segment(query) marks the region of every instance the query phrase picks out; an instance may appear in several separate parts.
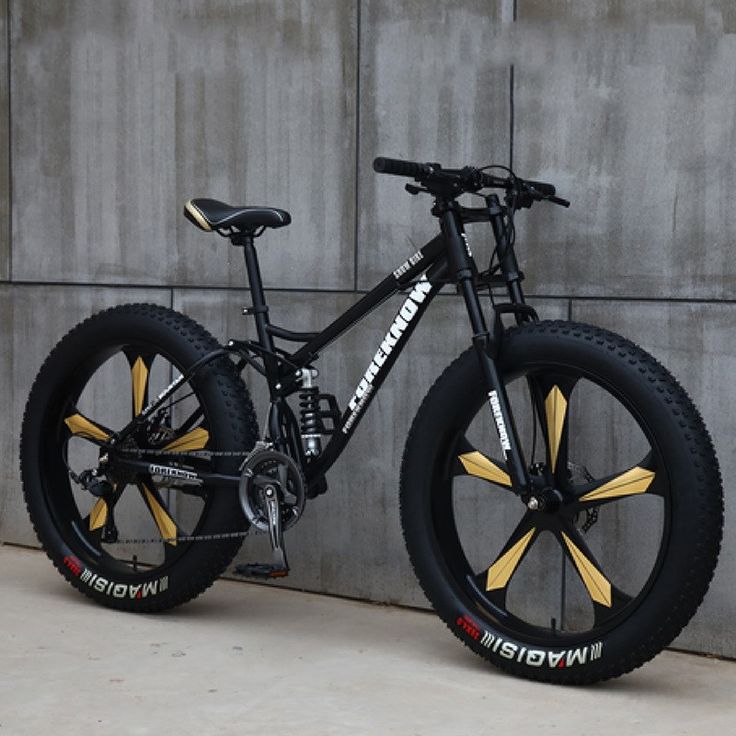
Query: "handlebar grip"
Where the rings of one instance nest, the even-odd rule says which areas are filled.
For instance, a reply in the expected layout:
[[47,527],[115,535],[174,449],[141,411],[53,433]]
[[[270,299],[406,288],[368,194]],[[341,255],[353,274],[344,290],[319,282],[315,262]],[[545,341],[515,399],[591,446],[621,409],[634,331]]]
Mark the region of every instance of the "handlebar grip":
[[431,174],[434,169],[429,165],[416,162],[380,157],[374,159],[373,166],[374,170],[378,173],[417,178]]
[[546,200],[556,204],[565,207],[570,207],[570,201],[556,196],[551,196]]
[[531,180],[524,180],[527,185],[531,187],[535,190],[540,194],[549,197],[556,195],[556,189],[554,185],[548,183],[535,181]]

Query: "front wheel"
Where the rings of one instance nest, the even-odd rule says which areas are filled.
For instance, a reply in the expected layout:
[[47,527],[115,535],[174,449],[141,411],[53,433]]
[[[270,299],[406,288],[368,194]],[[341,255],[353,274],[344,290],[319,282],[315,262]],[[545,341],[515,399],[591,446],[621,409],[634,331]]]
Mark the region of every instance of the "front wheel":
[[426,397],[413,424],[401,467],[401,521],[410,557],[425,594],[450,629],[474,651],[504,670],[533,679],[582,685],[618,676],[643,664],[671,642],[691,618],[704,597],[716,565],[723,525],[723,499],[718,464],[707,430],[687,394],[656,360],[626,339],[594,327],[566,322],[540,322],[519,327],[506,335],[498,365],[508,391],[539,508],[529,509],[512,491],[489,408],[479,363],[473,351],[461,355],[439,378]]

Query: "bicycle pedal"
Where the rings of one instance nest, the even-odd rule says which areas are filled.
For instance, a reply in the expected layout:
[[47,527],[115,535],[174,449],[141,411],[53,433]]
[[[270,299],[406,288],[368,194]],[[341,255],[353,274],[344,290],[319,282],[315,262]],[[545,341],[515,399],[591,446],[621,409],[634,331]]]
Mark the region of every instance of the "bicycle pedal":
[[289,574],[289,567],[265,563],[250,563],[237,565],[234,570],[236,574],[246,577],[251,577],[261,579],[269,579],[285,577]]

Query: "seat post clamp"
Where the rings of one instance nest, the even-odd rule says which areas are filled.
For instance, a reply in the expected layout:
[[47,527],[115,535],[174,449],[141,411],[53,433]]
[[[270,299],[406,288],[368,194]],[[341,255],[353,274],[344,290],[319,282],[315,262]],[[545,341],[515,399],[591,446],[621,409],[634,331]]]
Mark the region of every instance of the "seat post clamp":
[[233,246],[253,245],[253,241],[260,233],[253,230],[241,231],[235,230],[227,235],[230,239]]
[[252,306],[246,306],[242,308],[242,314],[247,316],[251,315],[260,314],[265,314],[269,312],[268,306],[264,305],[260,307]]

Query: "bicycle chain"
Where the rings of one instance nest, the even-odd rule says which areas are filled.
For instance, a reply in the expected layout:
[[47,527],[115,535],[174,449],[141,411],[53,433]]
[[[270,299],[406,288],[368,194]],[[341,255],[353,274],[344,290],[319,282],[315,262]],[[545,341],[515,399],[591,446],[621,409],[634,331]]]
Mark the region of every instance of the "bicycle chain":
[[129,449],[115,448],[121,455],[131,455],[135,456],[152,455],[159,457],[173,457],[177,458],[196,457],[208,458],[215,457],[241,457],[246,458],[250,455],[252,451],[245,452],[225,451],[200,450],[185,452],[165,451],[165,450],[133,448]]
[[[120,539],[107,544],[151,544],[189,542],[216,541],[237,538],[245,538],[252,533],[250,529],[242,532],[226,532],[201,535],[182,535],[174,537],[164,538],[160,537],[156,538]],[[226,457],[240,457],[247,458],[250,452],[221,451],[212,451],[204,450],[200,451],[180,452],[138,448],[122,450],[121,455],[130,455],[139,457],[147,455],[154,455],[158,457],[173,457],[178,458],[195,457],[199,458]],[[257,530],[254,534],[260,534]]]
[[[244,538],[250,535],[252,531],[248,530],[240,532],[232,532],[216,533],[204,535],[183,535],[175,537],[165,538],[161,537],[155,538],[120,539],[113,542],[106,542],[106,544],[114,544],[118,545],[127,544],[154,544],[167,543],[190,542],[215,541],[219,540],[237,538]],[[261,532],[256,532],[253,534],[258,534]]]

